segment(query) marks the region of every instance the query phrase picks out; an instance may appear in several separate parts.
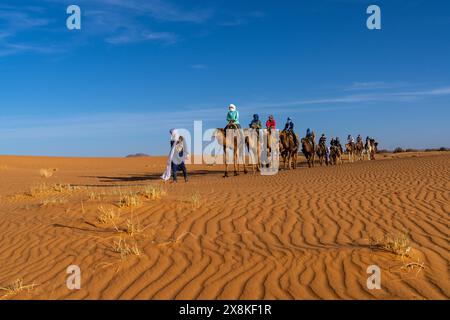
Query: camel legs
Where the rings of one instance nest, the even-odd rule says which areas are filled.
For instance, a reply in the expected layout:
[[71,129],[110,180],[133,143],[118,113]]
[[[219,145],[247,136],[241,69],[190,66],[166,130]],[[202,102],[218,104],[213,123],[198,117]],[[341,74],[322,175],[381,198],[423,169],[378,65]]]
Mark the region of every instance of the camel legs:
[[228,167],[227,152],[225,144],[224,146],[224,153],[225,163],[225,167],[224,178],[227,177],[228,177]]

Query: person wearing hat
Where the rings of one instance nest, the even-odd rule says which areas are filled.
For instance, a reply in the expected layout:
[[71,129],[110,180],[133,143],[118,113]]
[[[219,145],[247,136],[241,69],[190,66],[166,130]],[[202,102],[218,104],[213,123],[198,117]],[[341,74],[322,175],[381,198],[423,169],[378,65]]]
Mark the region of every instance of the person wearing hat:
[[253,117],[253,119],[249,125],[249,129],[250,128],[258,130],[262,128],[262,124],[260,120],[259,121],[259,116],[258,114],[254,114]]
[[236,125],[240,130],[241,127],[239,121],[239,112],[238,112],[236,107],[234,104],[230,104],[229,106],[229,110],[227,114],[227,118],[226,118],[228,123],[225,129],[228,129],[229,125],[232,124]]
[[266,129],[271,130],[275,130],[276,128],[276,123],[274,119],[273,115],[270,115],[268,118],[267,122],[266,120]]
[[326,138],[325,134],[322,134],[319,140],[319,145],[321,144],[326,145]]
[[297,142],[297,138],[294,132],[294,124],[291,118],[289,116],[285,125],[284,130],[285,131],[292,134],[295,145]]

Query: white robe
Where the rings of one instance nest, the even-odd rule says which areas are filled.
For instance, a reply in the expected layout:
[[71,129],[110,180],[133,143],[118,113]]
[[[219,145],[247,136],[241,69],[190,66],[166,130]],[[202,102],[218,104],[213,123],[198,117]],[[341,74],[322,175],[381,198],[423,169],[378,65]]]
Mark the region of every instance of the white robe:
[[[180,136],[177,129],[173,129],[172,132],[171,141],[173,141],[172,147],[167,161],[166,169],[162,176],[161,177],[164,181],[168,181],[171,177],[171,166],[173,159],[175,155],[176,146]],[[183,151],[184,158],[180,160],[180,159],[177,160],[182,161],[183,161],[189,157],[189,154],[186,149],[186,144],[184,140],[183,143]]]
[[172,161],[175,151],[176,147],[176,143],[173,143],[168,159],[165,172],[163,174],[161,177],[164,181],[168,181],[171,177],[171,165]]

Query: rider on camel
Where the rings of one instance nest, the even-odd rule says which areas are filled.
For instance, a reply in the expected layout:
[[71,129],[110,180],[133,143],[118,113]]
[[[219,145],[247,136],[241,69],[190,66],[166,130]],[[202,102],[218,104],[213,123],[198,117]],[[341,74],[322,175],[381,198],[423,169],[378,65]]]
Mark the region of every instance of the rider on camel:
[[226,118],[228,123],[225,128],[226,131],[231,125],[232,124],[236,125],[236,127],[240,129],[241,127],[239,121],[239,113],[237,110],[235,105],[234,104],[230,104],[229,106],[229,110],[227,114],[227,118]]
[[350,144],[354,144],[354,142],[355,142],[353,137],[350,133],[347,138],[347,142]]
[[357,144],[362,143],[362,138],[360,134],[358,134],[357,139],[357,143],[359,143]]
[[322,134],[319,140],[319,145],[323,145],[326,146],[326,138],[325,134]]
[[267,122],[266,120],[266,128],[269,130],[275,130],[276,128],[276,123],[274,119],[273,115],[270,115],[268,118]]
[[250,128],[258,130],[262,128],[262,124],[260,120],[259,121],[259,117],[258,114],[254,114],[253,117],[253,119],[249,125],[249,129]]
[[294,132],[294,123],[293,123],[291,118],[289,117],[288,116],[284,129],[285,132],[292,134],[293,139],[295,144],[297,144],[297,138],[295,133]]

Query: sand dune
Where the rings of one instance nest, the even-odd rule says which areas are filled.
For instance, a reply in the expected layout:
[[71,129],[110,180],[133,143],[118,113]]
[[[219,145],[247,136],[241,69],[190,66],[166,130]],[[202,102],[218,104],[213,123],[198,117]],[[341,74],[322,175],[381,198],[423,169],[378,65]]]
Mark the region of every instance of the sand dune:
[[[379,160],[308,169],[303,165],[297,170],[283,171],[274,176],[244,175],[223,179],[221,166],[190,166],[191,179],[189,183],[163,184],[158,178],[165,165],[165,158],[98,159],[94,158],[0,157],[0,287],[6,287],[17,279],[23,279],[23,285],[36,285],[31,289],[18,292],[0,291],[0,297],[7,299],[447,299],[450,295],[449,269],[450,153],[418,153],[412,154],[379,156]],[[373,247],[368,239],[400,234],[409,233],[411,251],[404,257]],[[66,267],[77,264],[81,269],[81,290],[69,290],[66,285]],[[381,290],[369,290],[366,285],[368,265],[378,265],[382,271]],[[127,194],[142,202],[136,206],[119,208],[119,202]],[[103,212],[113,212],[121,216],[101,224],[98,216]],[[149,187],[156,187],[155,192],[165,191],[160,199],[149,200]],[[51,177],[43,179],[38,172],[42,168],[57,169]],[[130,246],[127,253],[117,253],[119,238]],[[131,236],[125,232],[127,222],[137,228]]]

